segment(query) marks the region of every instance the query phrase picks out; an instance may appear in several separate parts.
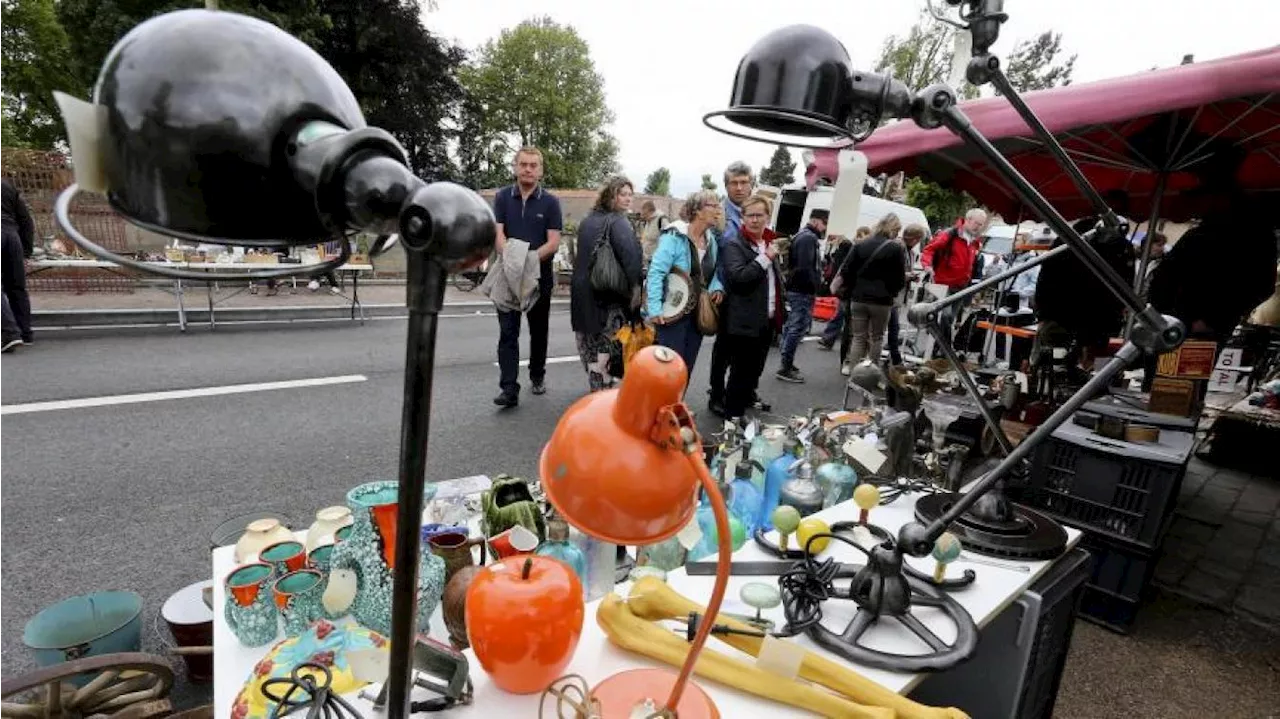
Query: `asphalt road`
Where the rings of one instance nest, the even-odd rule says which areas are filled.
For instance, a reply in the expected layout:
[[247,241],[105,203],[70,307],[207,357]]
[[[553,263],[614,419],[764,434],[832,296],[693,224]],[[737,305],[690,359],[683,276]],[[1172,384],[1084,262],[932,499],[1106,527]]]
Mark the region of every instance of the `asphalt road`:
[[[363,326],[344,323],[196,327],[189,331],[45,332],[36,344],[0,361],[4,407],[50,401],[360,374],[368,378],[361,382],[117,405],[60,409],[3,416],[3,584],[2,670],[6,678],[36,666],[21,637],[24,623],[42,608],[63,598],[97,590],[137,590],[145,599],[144,648],[159,650],[151,625],[165,599],[177,589],[209,575],[209,533],[226,518],[268,508],[288,514],[295,528],[306,528],[317,508],[343,502],[345,491],[359,483],[396,477],[406,321],[378,319]],[[549,355],[572,360],[549,364],[546,396],[524,393],[518,409],[501,411],[490,402],[497,392],[496,319],[467,313],[441,319],[428,474],[438,480],[474,474],[533,476],[539,451],[563,410],[587,390],[566,313],[553,314]],[[797,411],[838,400],[841,384],[834,354],[819,352],[811,342],[802,345],[797,363],[826,369],[804,386],[784,384],[771,377],[778,363],[775,349],[760,388],[779,411]],[[711,342],[706,343],[688,396],[695,410],[703,411]],[[703,429],[716,425],[708,415]]]
[[[35,666],[21,639],[23,624],[42,608],[65,597],[97,590],[131,589],[145,598],[143,649],[164,653],[152,624],[164,600],[178,588],[209,576],[209,533],[224,520],[249,511],[271,509],[288,513],[295,528],[307,527],[316,508],[342,502],[347,489],[365,481],[396,477],[405,321],[380,319],[361,326],[344,323],[230,326],[190,331],[44,332],[36,345],[0,359],[0,401],[6,408],[27,403],[360,374],[362,382],[108,406],[69,408],[3,416],[0,544],[3,564],[0,672],[6,680]],[[1134,637],[1121,637],[1079,621],[1054,715],[1068,719],[1144,716],[1269,716],[1280,706],[1280,662],[1273,636],[1226,616],[1165,597],[1145,609]],[[572,360],[549,365],[547,396],[524,395],[520,408],[501,412],[490,403],[497,391],[496,320],[490,315],[447,316],[441,322],[428,475],[442,479],[478,473],[532,476],[539,451],[561,412],[587,389],[565,313],[553,315],[550,355]],[[775,350],[760,387],[779,413],[838,403],[842,386],[834,356],[805,343],[797,359],[811,380],[803,386],[774,381]],[[181,708],[210,702],[212,687],[180,681],[171,696]],[[711,342],[707,342],[688,396],[695,410],[703,411]],[[1097,699],[1100,686],[1108,692],[1108,702]],[[703,429],[716,426],[704,412]]]

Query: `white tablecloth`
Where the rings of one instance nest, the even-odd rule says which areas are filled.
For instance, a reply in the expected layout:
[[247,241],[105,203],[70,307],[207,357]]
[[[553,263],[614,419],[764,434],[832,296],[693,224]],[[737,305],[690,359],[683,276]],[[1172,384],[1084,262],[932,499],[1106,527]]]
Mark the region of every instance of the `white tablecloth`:
[[[271,647],[248,648],[241,646],[223,620],[224,579],[234,565],[231,546],[213,551],[215,635],[214,717],[228,717],[235,697],[254,666]],[[1032,570],[1025,573],[968,562],[962,558],[948,566],[948,576],[957,576],[965,569],[974,569],[979,577],[969,588],[952,594],[981,627],[997,615],[1052,565],[1052,561],[1025,562]],[[610,643],[594,619],[596,603],[588,604],[582,635],[573,660],[563,673],[578,673],[593,684],[617,672],[633,668],[665,666],[653,660],[621,650]],[[437,714],[443,717],[537,717],[539,695],[510,695],[493,685],[469,649],[475,702]],[[805,717],[813,714],[695,677],[716,703],[723,717]],[[883,621],[867,632],[862,642],[870,647],[901,653],[924,652],[920,640],[895,621]],[[893,532],[913,517],[914,497],[905,496],[890,505],[872,511],[870,521]],[[687,597],[704,604],[713,584],[713,576],[689,576],[680,570],[668,574],[668,584]],[[898,673],[854,665],[860,673],[893,691],[906,694],[924,678],[923,674]],[[832,601],[823,605],[824,625],[838,631],[847,626],[857,608],[852,602]],[[731,577],[723,612],[755,613],[737,598],[742,585],[754,581],[774,581],[772,577]],[[943,640],[950,643],[955,637],[954,628],[937,610],[919,608],[916,615]],[[828,522],[857,519],[858,509],[851,501],[816,514]],[[842,561],[863,564],[863,554],[835,541],[828,552]],[[750,541],[733,556],[735,560],[772,559]],[[447,643],[447,635],[438,609],[432,618],[430,635]],[[707,646],[751,661],[750,657],[713,638]],[[917,569],[932,574],[934,560],[907,558]],[[805,647],[841,661],[803,636],[792,639]],[[368,716],[375,715],[369,703],[352,695],[352,704]],[[785,621],[781,606],[764,614],[781,626]],[[1068,527],[1069,548],[1075,545],[1081,533]],[[619,585],[615,591],[625,597],[630,583]],[[431,696],[417,689],[422,699]]]

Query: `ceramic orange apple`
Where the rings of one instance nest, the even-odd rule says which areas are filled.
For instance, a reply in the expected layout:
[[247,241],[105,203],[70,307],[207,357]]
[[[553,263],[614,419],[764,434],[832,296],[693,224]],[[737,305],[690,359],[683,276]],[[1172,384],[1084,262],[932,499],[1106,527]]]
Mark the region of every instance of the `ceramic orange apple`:
[[465,623],[471,646],[482,667],[499,687],[511,693],[524,694],[541,692],[563,673],[572,658],[581,634],[584,612],[582,587],[577,575],[565,564],[547,556],[519,555],[487,566],[476,575],[467,591]]

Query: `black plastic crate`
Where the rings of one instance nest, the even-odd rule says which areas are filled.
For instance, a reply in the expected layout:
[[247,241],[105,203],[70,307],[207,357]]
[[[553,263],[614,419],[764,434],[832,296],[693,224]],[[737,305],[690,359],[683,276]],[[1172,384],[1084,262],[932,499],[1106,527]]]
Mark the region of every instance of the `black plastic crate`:
[[1140,394],[1112,391],[1111,393],[1085,403],[1082,407],[1083,411],[1136,423],[1154,426],[1164,430],[1190,432],[1194,431],[1197,421],[1190,418],[1153,412],[1143,409],[1148,399]]
[[1134,443],[1105,438],[1069,421],[1061,426],[1036,450],[1028,485],[1020,494],[1021,502],[1044,511],[1067,524],[1083,530],[1119,540],[1136,543],[1149,550],[1159,546],[1162,527],[1174,505],[1192,448],[1194,434],[1163,430],[1158,443]]
[[1078,612],[1080,617],[1104,627],[1123,634],[1129,634],[1142,603],[1149,593],[1150,583],[1159,555],[1155,552],[1140,549],[1128,544],[1111,541],[1103,537],[1084,534],[1080,543],[1093,557],[1090,578],[1083,589]]

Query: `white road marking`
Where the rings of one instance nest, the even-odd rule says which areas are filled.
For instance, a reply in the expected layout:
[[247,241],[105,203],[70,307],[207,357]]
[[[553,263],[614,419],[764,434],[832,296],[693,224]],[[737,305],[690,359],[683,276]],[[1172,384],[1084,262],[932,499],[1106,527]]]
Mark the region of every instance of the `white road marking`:
[[[580,362],[580,357],[575,355],[574,356],[554,357],[547,358],[546,363],[547,365],[573,362]],[[526,367],[530,364],[528,359],[524,359],[519,362],[519,366]],[[493,362],[492,365],[496,367],[500,366],[498,362]]]
[[5,415],[128,404],[255,392],[353,383],[366,381],[367,377],[363,375],[345,375],[338,376],[282,381],[220,386],[180,390],[95,397],[0,406],[0,415]]

